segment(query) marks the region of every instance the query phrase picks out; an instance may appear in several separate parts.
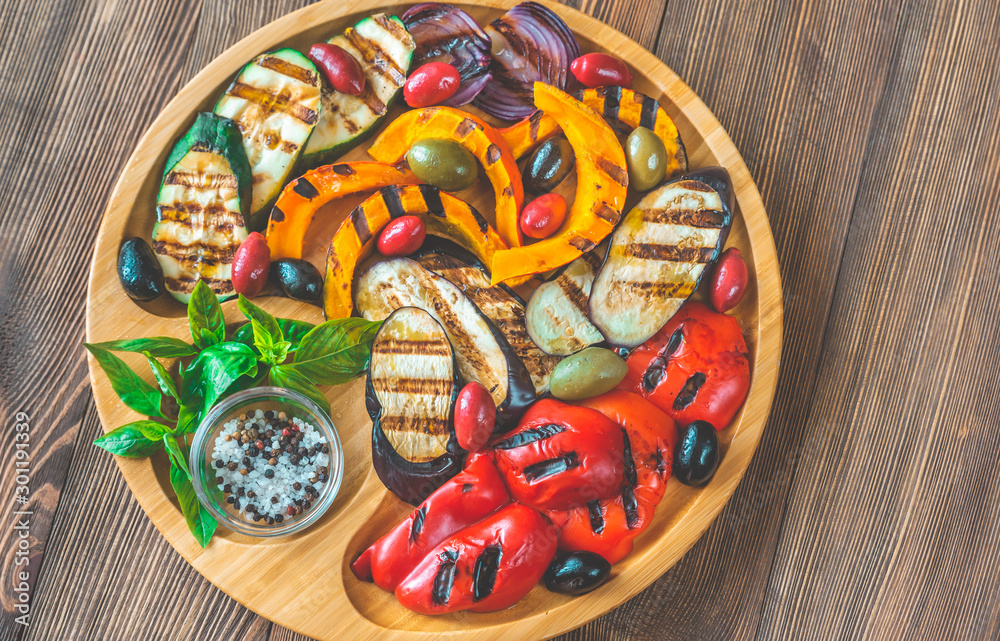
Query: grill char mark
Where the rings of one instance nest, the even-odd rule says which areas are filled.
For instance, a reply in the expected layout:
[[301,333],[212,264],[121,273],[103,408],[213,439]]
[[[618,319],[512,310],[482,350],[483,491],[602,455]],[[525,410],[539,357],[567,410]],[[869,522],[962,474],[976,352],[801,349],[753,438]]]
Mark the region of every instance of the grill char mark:
[[556,424],[547,424],[541,426],[524,430],[498,442],[494,445],[494,449],[505,450],[513,449],[529,445],[538,441],[550,438],[555,435],[566,430],[564,426]]

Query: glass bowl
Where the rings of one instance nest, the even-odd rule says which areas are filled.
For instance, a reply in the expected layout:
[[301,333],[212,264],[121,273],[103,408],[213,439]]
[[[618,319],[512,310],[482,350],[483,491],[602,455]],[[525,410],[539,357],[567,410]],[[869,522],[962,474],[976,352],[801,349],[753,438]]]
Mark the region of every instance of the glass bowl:
[[[344,458],[340,439],[332,420],[318,405],[303,395],[288,389],[273,387],[260,387],[242,391],[226,398],[214,406],[204,418],[194,435],[189,462],[194,489],[200,503],[224,526],[236,532],[255,537],[279,537],[299,532],[318,520],[332,504],[338,492],[343,476]],[[285,412],[288,421],[297,418],[315,428],[328,446],[327,480],[317,489],[319,496],[311,499],[311,507],[292,516],[282,515],[283,521],[267,525],[265,518],[255,522],[236,508],[234,503],[227,502],[227,496],[215,481],[221,472],[215,467],[213,454],[216,450],[216,441],[225,430],[226,424],[246,413],[257,411]],[[267,469],[281,469],[282,461],[277,468],[263,465],[265,454],[252,457],[250,466],[238,463],[239,467],[256,467]],[[270,497],[258,496],[250,499],[239,497],[240,507],[245,509],[246,504],[266,505]],[[263,481],[258,475],[249,480],[262,483],[278,483],[283,479]],[[223,447],[232,449],[232,443],[223,441]],[[240,449],[246,449],[255,445],[251,442]],[[284,493],[278,504],[286,502]],[[244,420],[238,420],[238,428],[244,424]],[[315,465],[315,456],[307,458]],[[260,434],[260,440],[267,441],[266,436]]]

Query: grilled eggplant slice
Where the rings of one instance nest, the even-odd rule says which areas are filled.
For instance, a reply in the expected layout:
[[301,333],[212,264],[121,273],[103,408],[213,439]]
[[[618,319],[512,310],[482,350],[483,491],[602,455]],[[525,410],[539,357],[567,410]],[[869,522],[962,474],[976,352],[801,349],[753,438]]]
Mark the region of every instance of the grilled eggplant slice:
[[435,237],[428,237],[420,251],[414,256],[415,260],[427,269],[445,278],[459,287],[499,330],[524,364],[532,380],[537,395],[548,391],[548,380],[551,372],[560,359],[546,354],[530,339],[526,329],[524,301],[506,285],[490,286],[489,274],[484,265],[471,253],[452,242]]
[[417,505],[442,484],[461,470],[465,453],[458,447],[452,421],[452,411],[459,387],[453,351],[443,328],[428,312],[414,307],[402,307],[391,313],[383,323],[373,341],[366,390],[366,405],[373,424],[372,449],[374,466],[382,482],[402,500]]
[[152,235],[153,250],[163,271],[166,289],[179,301],[187,303],[198,280],[204,280],[222,301],[235,295],[231,279],[231,268],[236,249],[247,236],[244,214],[248,212],[251,184],[251,173],[238,128],[231,120],[209,113],[201,113],[188,133],[172,149],[157,200],[157,218]]
[[294,49],[284,48],[260,55],[245,66],[215,106],[215,113],[232,119],[240,129],[253,176],[253,187],[250,224],[252,230],[263,230],[271,209],[319,119],[320,107],[320,75],[311,61]]
[[600,267],[599,248],[583,255],[558,272],[555,276],[538,287],[529,300],[526,311],[526,330],[532,341],[546,353],[563,356],[573,354],[589,346],[604,341],[603,336],[589,320],[589,298],[595,274]]
[[670,182],[646,195],[624,219],[613,234],[606,261],[594,281],[590,298],[590,319],[611,345],[623,347],[634,347],[649,339],[668,321],[694,291],[707,268],[721,254],[731,223],[731,213],[719,192],[703,182],[685,177]]
[[359,61],[365,76],[365,85],[362,93],[357,96],[338,93],[324,81],[322,91],[322,108],[318,124],[305,149],[299,169],[310,169],[330,163],[374,133],[388,112],[390,106],[398,97],[405,82],[416,44],[399,18],[379,13],[364,19],[340,35],[331,38],[328,42],[344,49]]
[[424,309],[442,325],[453,347],[460,376],[463,382],[478,381],[489,390],[497,407],[497,421],[500,429],[511,427],[535,397],[534,387],[526,368],[502,334],[463,292],[458,286],[407,258],[392,258],[372,265],[360,275],[355,290],[356,308],[368,320],[383,320],[398,308],[411,306]]

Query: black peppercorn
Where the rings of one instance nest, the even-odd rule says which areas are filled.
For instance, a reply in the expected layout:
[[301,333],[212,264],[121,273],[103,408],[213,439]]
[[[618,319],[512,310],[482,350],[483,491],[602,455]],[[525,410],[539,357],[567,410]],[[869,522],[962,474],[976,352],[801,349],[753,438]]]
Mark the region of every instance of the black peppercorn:
[[224,483],[224,479],[221,477],[216,477],[216,484],[219,485],[223,485]]
[[215,461],[215,467],[221,469],[225,464],[221,459]]
[[252,490],[247,492],[246,496],[251,499],[256,497],[256,494]]
[[297,482],[293,483],[293,489],[296,491],[298,491],[302,489],[302,485],[300,482]]
[[257,512],[258,510],[256,506],[252,504],[247,504],[246,509],[247,512]]
[[271,420],[275,418],[275,413],[269,410],[264,412],[264,418],[268,420]]
[[228,494],[232,492],[232,486],[229,484],[225,484],[223,488],[223,491]]
[[273,517],[267,515],[266,520],[267,525],[273,525],[275,521]]
[[319,482],[326,482],[327,480],[327,474],[322,472],[316,475]]
[[263,518],[261,514],[255,512],[252,516],[253,521],[257,522],[261,520]]
[[229,471],[236,471],[237,467],[238,467],[236,463],[234,462],[230,462],[227,467],[228,467]]
[[279,499],[276,495],[271,497],[270,502],[273,504],[277,504],[279,501]]
[[273,437],[275,433],[273,429],[267,429],[265,432],[265,437],[269,439],[273,438]]
[[227,496],[226,501],[227,503],[232,504],[236,501],[235,497],[231,495],[229,496]]
[[273,469],[267,469],[264,474],[265,477],[269,479],[274,477],[274,473]]
[[300,457],[296,454],[292,454],[290,457],[290,461],[293,465],[297,465],[300,461]]
[[284,519],[284,517],[280,514],[274,515],[274,519],[276,523],[282,523]]
[[237,490],[236,494],[241,497],[245,495],[245,488],[241,486]]
[[251,464],[251,460],[249,456],[243,456],[242,461],[243,465],[248,466],[252,465]]
[[241,503],[240,503],[239,499],[236,499],[233,504],[234,508],[237,510],[241,509],[240,508]]
[[309,454],[308,450],[304,447],[299,447],[297,451],[298,454],[301,458]]

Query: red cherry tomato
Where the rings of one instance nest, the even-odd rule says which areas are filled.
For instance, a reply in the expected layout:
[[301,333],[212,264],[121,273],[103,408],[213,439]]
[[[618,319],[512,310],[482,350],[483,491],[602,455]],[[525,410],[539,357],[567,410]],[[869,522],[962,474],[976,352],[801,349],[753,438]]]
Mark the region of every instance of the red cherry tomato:
[[392,220],[384,227],[377,242],[377,250],[385,256],[405,256],[411,254],[421,246],[426,236],[426,226],[423,220],[417,216],[407,215]]
[[457,397],[454,412],[454,421],[455,431],[459,446],[468,451],[472,452],[484,450],[487,443],[494,429],[496,413],[496,407],[488,390],[480,382],[472,381],[464,386]]
[[337,92],[352,95],[359,95],[364,91],[365,74],[358,60],[345,50],[337,45],[322,43],[313,45],[308,52],[308,56],[323,72],[329,82]]
[[456,68],[449,64],[441,62],[432,62],[423,65],[410,74],[404,86],[404,99],[409,106],[419,108],[438,104],[452,97],[458,89],[460,82],[460,76]]
[[231,279],[235,291],[247,297],[253,297],[259,294],[267,283],[270,264],[270,250],[263,235],[257,232],[251,232],[235,252],[232,267]]
[[520,214],[520,226],[523,233],[531,238],[540,239],[548,237],[557,231],[564,222],[567,211],[567,204],[564,198],[556,193],[549,193],[538,197],[526,205]]
[[623,61],[613,56],[602,53],[588,53],[573,60],[570,66],[570,70],[579,82],[589,88],[610,85],[631,88],[633,80],[632,73]]
[[747,287],[749,278],[748,269],[737,248],[729,248],[721,256],[713,272],[710,284],[710,299],[713,306],[718,312],[723,313],[735,307],[741,300]]

